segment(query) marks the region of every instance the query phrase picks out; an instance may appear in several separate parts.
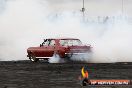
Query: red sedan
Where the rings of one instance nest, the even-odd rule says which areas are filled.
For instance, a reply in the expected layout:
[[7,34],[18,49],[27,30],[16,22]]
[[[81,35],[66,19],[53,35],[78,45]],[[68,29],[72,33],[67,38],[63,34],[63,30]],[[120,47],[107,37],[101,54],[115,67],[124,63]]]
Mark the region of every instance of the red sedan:
[[48,39],[44,39],[43,43],[39,45],[41,46],[37,47],[29,47],[27,50],[28,55],[27,56],[31,61],[36,62],[40,59],[48,60],[51,57],[55,54],[58,54],[60,58],[70,58],[74,55],[81,54],[88,52],[91,52],[91,46],[89,45],[83,45],[81,41],[79,39],[71,38],[50,38]]

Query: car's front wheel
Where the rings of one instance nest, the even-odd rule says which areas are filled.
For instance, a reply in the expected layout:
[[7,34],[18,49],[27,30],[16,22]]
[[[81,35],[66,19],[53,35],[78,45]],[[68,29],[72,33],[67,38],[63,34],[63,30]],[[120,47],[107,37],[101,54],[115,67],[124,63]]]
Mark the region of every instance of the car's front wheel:
[[33,62],[37,62],[39,59],[35,57],[37,56],[33,55],[30,55],[29,59]]

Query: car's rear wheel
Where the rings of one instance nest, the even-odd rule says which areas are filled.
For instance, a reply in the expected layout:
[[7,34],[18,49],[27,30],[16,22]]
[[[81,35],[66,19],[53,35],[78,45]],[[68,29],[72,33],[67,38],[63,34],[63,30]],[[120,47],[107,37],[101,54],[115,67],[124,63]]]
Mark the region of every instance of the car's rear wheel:
[[37,62],[39,60],[38,57],[37,59],[35,55],[31,54],[29,58],[32,62]]

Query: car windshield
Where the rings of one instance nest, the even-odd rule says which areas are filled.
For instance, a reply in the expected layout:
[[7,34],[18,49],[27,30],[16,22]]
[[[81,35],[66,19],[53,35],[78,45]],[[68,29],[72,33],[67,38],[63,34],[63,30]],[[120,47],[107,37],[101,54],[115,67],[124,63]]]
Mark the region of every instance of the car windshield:
[[63,46],[75,46],[82,45],[81,41],[77,39],[69,39],[71,40],[66,39],[62,40],[64,39],[60,40],[60,44]]

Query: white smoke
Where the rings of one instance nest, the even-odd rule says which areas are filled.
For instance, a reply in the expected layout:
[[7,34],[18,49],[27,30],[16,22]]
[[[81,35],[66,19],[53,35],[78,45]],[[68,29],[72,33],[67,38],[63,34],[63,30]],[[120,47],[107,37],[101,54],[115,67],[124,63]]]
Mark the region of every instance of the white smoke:
[[59,55],[53,55],[53,57],[49,58],[49,63],[59,63],[61,58],[60,59]]
[[[12,1],[7,1],[5,9],[1,14],[0,17],[0,60],[20,60],[27,59],[26,56],[26,49],[30,46],[39,46],[39,45],[43,40],[43,38],[54,37],[62,37],[60,36],[72,37],[81,39],[84,43],[91,44],[93,48],[93,58],[89,60],[92,62],[123,62],[132,61],[132,54],[131,56],[132,48],[132,28],[131,23],[126,20],[126,18],[118,15],[117,18],[109,18],[103,23],[98,23],[97,19],[96,22],[86,18],[87,22],[83,22],[82,18],[81,13],[79,10],[75,12],[69,11],[56,12],[51,10],[54,10],[48,6],[52,4],[47,3],[49,2],[44,1],[40,3],[36,0],[10,0]],[[52,61],[55,62],[57,61]]]
[[71,55],[73,56],[69,59],[73,61],[77,61],[80,62],[78,61],[85,62],[89,62],[92,58],[92,52],[86,52],[82,54],[77,54],[79,55],[75,54],[77,55]]
[[[131,54],[132,50],[131,43],[132,45],[132,38],[131,40],[132,34],[131,36],[132,32],[132,28],[131,30],[132,27],[131,24],[126,21],[127,20],[123,18],[125,17],[121,17],[120,19],[115,19],[114,23],[112,25],[111,21],[109,24],[108,22],[108,26],[107,28],[104,32],[102,36],[98,38],[97,39],[94,45],[94,57],[93,61],[95,60],[97,62],[123,62],[132,61],[132,59],[130,58],[132,58]],[[96,59],[97,58],[99,59]]]
[[57,54],[54,54],[52,58],[51,56],[48,60],[49,63],[64,63],[65,62],[64,58],[59,58],[61,57]]
[[44,31],[40,31],[43,29],[43,24],[41,24],[42,18],[42,14],[39,8],[40,8],[34,1],[30,0],[11,0],[6,2],[6,6],[5,10],[0,16],[0,51],[1,60],[13,60],[26,59],[26,49],[30,46],[31,46],[35,45],[39,43],[38,41],[41,41],[42,35]]

